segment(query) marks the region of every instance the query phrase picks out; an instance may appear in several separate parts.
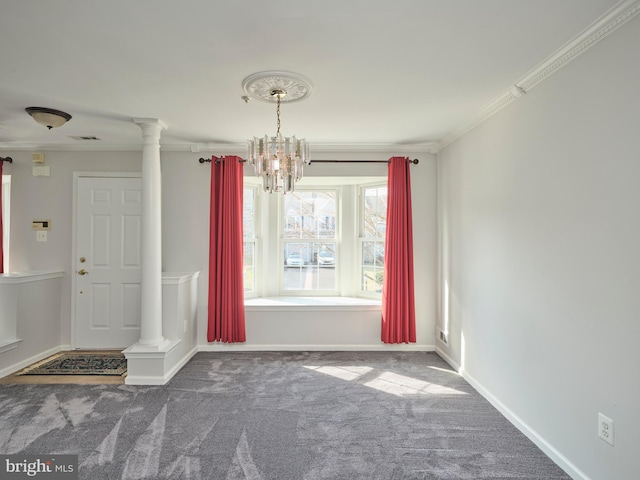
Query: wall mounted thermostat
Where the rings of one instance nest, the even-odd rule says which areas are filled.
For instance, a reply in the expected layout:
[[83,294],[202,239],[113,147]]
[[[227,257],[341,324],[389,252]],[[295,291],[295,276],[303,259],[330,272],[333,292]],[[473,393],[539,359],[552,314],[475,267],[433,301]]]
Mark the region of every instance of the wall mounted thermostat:
[[35,220],[33,221],[32,222],[32,229],[35,230],[50,230],[50,221],[48,220]]

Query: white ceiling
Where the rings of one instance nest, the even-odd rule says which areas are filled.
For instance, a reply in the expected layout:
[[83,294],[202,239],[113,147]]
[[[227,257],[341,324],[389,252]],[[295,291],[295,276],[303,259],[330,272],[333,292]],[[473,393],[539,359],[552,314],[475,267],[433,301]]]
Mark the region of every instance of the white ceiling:
[[[168,124],[160,143],[175,148],[243,143],[249,137],[275,133],[275,105],[257,101],[243,102],[241,82],[246,76],[264,70],[281,70],[299,73],[313,81],[314,91],[307,100],[282,106],[282,134],[307,138],[313,147],[429,147],[453,132],[618,3],[612,0],[185,0],[0,0],[0,149],[77,147],[79,142],[69,136],[98,136],[101,140],[89,146],[98,149],[141,145],[141,131],[131,120],[135,117],[154,117]],[[65,126],[50,131],[34,122],[23,110],[31,105],[64,110],[74,117]]]

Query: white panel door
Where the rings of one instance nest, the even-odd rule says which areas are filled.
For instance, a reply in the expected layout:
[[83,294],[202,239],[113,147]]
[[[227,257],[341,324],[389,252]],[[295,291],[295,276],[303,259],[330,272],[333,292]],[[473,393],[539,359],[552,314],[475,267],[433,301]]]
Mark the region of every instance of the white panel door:
[[139,340],[140,318],[141,264],[141,179],[130,177],[78,177],[77,188],[75,283],[75,347],[80,348],[126,348]]

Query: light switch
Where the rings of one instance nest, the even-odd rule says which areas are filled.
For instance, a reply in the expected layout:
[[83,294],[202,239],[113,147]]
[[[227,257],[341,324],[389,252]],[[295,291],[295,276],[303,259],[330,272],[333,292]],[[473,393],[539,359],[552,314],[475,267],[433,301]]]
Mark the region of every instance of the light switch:
[[36,240],[39,242],[46,242],[47,240],[47,236],[48,232],[45,230],[41,230],[36,232]]

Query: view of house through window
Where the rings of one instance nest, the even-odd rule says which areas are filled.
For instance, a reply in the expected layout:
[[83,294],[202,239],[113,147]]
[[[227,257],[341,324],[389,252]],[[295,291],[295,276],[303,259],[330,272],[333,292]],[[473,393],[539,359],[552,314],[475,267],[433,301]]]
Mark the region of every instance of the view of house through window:
[[360,270],[361,286],[361,291],[380,293],[382,289],[384,266],[384,247],[386,228],[387,186],[382,186],[362,187],[362,201],[361,266]]
[[285,195],[283,209],[284,214],[283,223],[284,263],[283,290],[336,290],[336,250],[337,232],[336,228],[337,190],[325,191],[298,191]]

